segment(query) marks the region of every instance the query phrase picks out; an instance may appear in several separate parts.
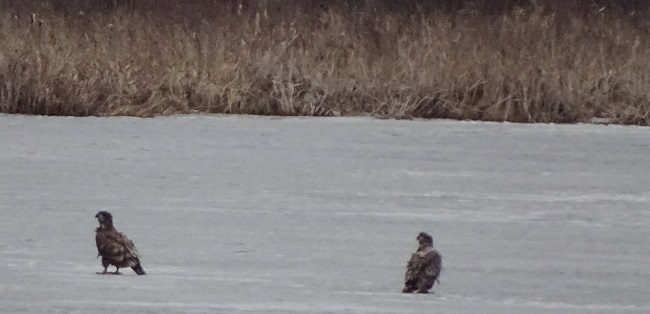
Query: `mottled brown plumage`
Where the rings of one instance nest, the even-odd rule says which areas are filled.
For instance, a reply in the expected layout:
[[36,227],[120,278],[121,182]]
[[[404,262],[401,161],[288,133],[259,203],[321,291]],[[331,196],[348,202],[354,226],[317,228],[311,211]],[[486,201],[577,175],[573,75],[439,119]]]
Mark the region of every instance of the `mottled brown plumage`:
[[438,280],[442,266],[442,259],[441,255],[437,250],[433,248],[433,240],[431,236],[424,232],[420,232],[417,238],[419,246],[416,252],[412,254],[411,258],[408,263],[405,278],[405,285],[402,291],[404,293],[410,293],[414,292],[423,293],[428,293],[428,290],[432,288],[434,282]]
[[[140,263],[140,255],[135,247],[134,243],[123,234],[117,231],[113,225],[112,215],[109,212],[101,211],[95,215],[100,225],[96,230],[96,244],[98,252],[98,257],[102,256],[102,265],[104,268],[103,272],[99,272],[96,274],[121,274],[119,268],[131,267],[138,275],[144,275],[146,274]],[[116,267],[116,272],[108,272],[107,269],[111,265]]]

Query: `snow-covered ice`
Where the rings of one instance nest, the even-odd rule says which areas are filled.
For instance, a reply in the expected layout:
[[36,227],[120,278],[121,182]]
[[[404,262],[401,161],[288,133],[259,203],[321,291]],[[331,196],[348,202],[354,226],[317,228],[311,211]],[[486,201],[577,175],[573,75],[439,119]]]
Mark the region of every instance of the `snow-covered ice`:
[[[399,121],[358,118],[281,118],[230,116],[188,116],[148,119],[126,118],[68,118],[1,115],[0,126],[0,313],[637,313],[650,313],[650,128],[592,125],[530,125],[441,121]],[[117,228],[129,236],[140,250],[147,276],[138,276],[126,268],[123,276],[101,276],[94,241],[95,215],[98,210],[111,210]],[[405,263],[416,246],[415,236],[422,230],[431,233],[445,265],[440,280],[429,295],[401,295]]]

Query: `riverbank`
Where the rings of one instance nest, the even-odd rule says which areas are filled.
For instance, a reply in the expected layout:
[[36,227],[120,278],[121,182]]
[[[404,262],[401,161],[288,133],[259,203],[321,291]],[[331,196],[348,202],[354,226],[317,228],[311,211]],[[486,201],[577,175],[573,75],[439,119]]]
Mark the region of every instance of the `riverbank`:
[[548,12],[516,10],[494,16],[487,16],[468,10],[452,14],[438,13],[409,17],[392,13],[372,14],[331,10],[305,14],[262,11],[253,14],[225,11],[214,20],[184,17],[173,21],[148,13],[116,10],[108,12],[68,14],[46,9],[31,17],[7,12],[0,17],[0,112],[43,115],[102,116],[122,115],[142,117],[192,113],[221,113],[296,116],[350,116],[367,115],[385,118],[444,118],[468,120],[557,123],[605,121],[609,123],[646,125],[650,124],[650,83],[646,77],[649,72],[650,35],[634,23],[597,12],[584,18],[561,17]]

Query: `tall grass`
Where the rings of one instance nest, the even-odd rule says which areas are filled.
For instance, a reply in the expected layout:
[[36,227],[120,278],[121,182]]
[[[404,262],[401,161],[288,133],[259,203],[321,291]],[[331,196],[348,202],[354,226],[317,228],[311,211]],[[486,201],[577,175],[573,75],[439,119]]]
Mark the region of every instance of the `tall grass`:
[[573,123],[602,118],[613,123],[648,125],[650,121],[650,35],[646,29],[619,16],[609,16],[597,10],[579,18],[535,10],[515,10],[492,16],[480,14],[470,8],[459,12],[406,15],[365,11],[350,12],[334,9],[309,12],[294,12],[288,7],[280,11],[257,11],[250,14],[235,10],[223,10],[210,19],[188,16],[162,17],[154,12],[119,10],[102,13],[64,13],[46,7],[37,12],[34,21],[27,15],[5,10],[0,19],[0,112],[53,115],[124,115],[144,117],[198,112],[273,115],[368,115],[391,118],[447,118],[497,121]]

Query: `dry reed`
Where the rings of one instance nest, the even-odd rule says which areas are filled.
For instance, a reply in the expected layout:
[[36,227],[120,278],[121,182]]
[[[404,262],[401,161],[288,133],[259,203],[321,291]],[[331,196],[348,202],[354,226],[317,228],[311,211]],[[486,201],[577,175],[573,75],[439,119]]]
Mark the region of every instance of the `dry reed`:
[[646,77],[650,70],[650,35],[637,25],[596,12],[583,19],[562,17],[547,12],[516,10],[496,16],[485,16],[468,9],[454,14],[436,13],[421,15],[375,14],[329,10],[307,14],[286,14],[264,11],[245,16],[241,12],[224,13],[214,20],[196,18],[171,21],[141,12],[118,10],[107,13],[69,15],[44,8],[33,19],[4,12],[0,21],[0,112],[51,115],[124,115],[144,117],[192,113],[220,113],[274,115],[368,115],[391,118],[446,118],[497,121],[570,123],[594,121],[596,117],[612,123],[646,125],[650,123],[650,83]]

